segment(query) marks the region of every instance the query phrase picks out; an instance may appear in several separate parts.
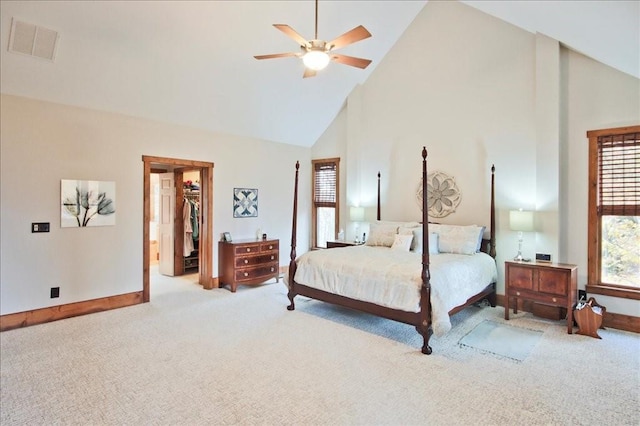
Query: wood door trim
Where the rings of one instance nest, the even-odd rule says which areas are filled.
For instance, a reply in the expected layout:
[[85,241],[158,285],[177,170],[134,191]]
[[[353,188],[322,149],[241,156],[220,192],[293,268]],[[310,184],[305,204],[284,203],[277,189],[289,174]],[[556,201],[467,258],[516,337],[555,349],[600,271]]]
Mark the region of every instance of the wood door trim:
[[152,165],[154,169],[164,166],[169,166],[173,168],[199,170],[201,182],[201,218],[199,264],[199,282],[205,290],[214,288],[215,281],[212,276],[213,240],[212,214],[213,208],[213,171],[214,163],[209,162],[142,155],[142,160],[144,164],[143,191],[143,292],[143,302],[149,302],[150,298],[149,257],[150,250],[149,243],[150,201],[150,176]]
[[184,274],[184,258],[183,254],[184,250],[184,220],[183,203],[184,189],[182,184],[184,179],[182,169],[174,169],[175,195],[174,228],[174,275],[179,276]]

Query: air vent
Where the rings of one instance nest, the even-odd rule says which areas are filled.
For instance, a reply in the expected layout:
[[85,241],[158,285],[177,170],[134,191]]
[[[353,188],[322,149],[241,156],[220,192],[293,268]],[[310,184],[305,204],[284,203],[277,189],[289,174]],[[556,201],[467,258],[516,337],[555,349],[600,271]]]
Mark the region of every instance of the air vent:
[[12,21],[11,32],[9,42],[9,51],[16,53],[23,54],[53,61],[55,57],[57,42],[59,38],[58,32],[14,19]]

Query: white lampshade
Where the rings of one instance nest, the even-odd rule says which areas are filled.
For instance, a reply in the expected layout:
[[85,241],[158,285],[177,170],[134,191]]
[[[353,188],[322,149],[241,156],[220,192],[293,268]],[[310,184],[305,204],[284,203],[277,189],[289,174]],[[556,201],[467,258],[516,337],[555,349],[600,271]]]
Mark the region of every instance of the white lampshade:
[[514,231],[527,232],[531,232],[535,230],[534,221],[534,211],[524,211],[521,209],[519,210],[514,210],[510,211],[510,229]]
[[303,57],[303,62],[306,67],[312,70],[318,71],[323,69],[327,66],[330,61],[329,55],[323,51],[313,50],[309,50]]
[[364,207],[350,207],[350,220],[353,222],[363,222],[365,217],[365,211]]

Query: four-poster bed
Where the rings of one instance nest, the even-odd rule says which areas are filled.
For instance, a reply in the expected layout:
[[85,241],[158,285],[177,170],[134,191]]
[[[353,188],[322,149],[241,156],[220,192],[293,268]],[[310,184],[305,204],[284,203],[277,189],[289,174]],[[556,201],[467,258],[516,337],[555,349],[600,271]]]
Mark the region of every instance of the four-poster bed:
[[[494,308],[496,303],[495,231],[494,170],[492,166],[491,186],[490,239],[482,238],[482,228],[478,227],[482,241],[479,247],[483,253],[472,253],[444,254],[430,257],[429,221],[426,191],[422,201],[422,222],[413,224],[413,239],[421,238],[421,252],[405,253],[401,250],[385,247],[353,247],[307,252],[297,260],[296,249],[298,181],[299,163],[296,163],[290,262],[287,283],[289,287],[288,296],[290,303],[288,310],[295,310],[294,297],[299,295],[354,309],[414,326],[423,339],[422,354],[432,354],[429,340],[436,325],[436,334],[446,332],[450,327],[449,316],[485,298]],[[427,189],[427,150],[422,148],[422,187]],[[378,197],[377,216],[380,223],[380,175],[378,172]],[[399,233],[403,226],[398,226],[395,231]],[[315,276],[324,276],[315,282]],[[467,267],[472,269],[457,272]],[[432,228],[439,226],[432,223]],[[431,272],[436,272],[435,279]]]

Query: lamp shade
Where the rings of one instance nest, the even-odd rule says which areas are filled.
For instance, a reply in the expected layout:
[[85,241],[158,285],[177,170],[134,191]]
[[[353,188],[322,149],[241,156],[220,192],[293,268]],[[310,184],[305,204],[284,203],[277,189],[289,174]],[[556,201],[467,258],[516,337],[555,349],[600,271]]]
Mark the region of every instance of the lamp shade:
[[526,232],[531,232],[535,230],[534,223],[534,211],[512,210],[510,213],[510,229],[515,231]]
[[365,217],[365,212],[364,207],[350,207],[350,220],[353,222],[363,222]]

